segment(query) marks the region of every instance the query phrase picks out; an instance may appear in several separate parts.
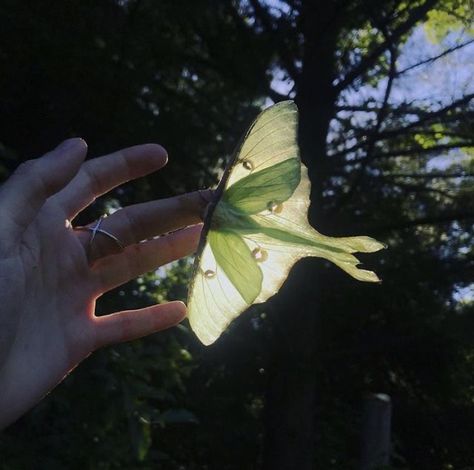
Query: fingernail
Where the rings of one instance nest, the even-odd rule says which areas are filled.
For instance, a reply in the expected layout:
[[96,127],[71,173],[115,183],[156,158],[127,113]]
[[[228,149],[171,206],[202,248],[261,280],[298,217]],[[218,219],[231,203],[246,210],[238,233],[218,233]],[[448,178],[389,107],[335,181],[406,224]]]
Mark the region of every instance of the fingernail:
[[61,151],[68,151],[80,145],[86,145],[84,140],[81,138],[76,137],[78,138],[72,138],[65,140],[55,148],[56,151],[60,150]]

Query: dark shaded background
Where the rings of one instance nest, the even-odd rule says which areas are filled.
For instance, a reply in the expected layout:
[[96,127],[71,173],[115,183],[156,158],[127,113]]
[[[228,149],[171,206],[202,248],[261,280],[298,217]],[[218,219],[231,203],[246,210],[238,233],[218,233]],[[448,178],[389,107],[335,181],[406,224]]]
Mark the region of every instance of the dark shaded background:
[[[90,222],[112,205],[125,205],[210,186],[244,130],[263,104],[293,97],[300,108],[300,146],[313,183],[311,221],[319,230],[330,235],[368,234],[388,243],[390,250],[363,258],[384,280],[381,286],[361,284],[320,260],[303,260],[293,270],[281,292],[266,304],[242,316],[214,346],[204,349],[184,325],[153,337],[104,349],[88,359],[36,408],[0,435],[0,469],[22,469],[353,469],[358,468],[362,402],[368,392],[386,392],[393,398],[393,467],[409,469],[474,469],[474,309],[472,297],[453,294],[472,285],[474,266],[472,252],[474,148],[472,95],[460,91],[458,96],[420,100],[393,99],[393,90],[414,68],[431,66],[465,45],[449,45],[436,57],[424,57],[404,71],[398,60],[412,31],[426,21],[441,47],[448,33],[468,28],[472,18],[468,0],[374,1],[346,0],[265,2],[261,0],[14,1],[4,0],[0,5],[0,173],[5,179],[21,161],[42,154],[67,137],[82,136],[89,144],[91,158],[128,145],[157,141],[169,149],[170,161],[166,170],[121,188],[96,203],[76,222]],[[151,273],[105,296],[99,303],[99,314],[169,299],[185,298],[191,265],[185,260],[164,273]],[[446,156],[440,168],[427,165],[433,157]],[[379,87],[370,97],[365,91]]]

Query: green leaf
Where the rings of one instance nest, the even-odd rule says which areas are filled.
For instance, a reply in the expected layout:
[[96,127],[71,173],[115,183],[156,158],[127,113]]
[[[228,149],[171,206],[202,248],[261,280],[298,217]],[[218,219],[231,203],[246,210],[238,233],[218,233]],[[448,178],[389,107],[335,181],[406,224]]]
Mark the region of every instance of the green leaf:
[[455,31],[462,31],[472,36],[474,33],[474,29],[472,19],[472,3],[459,0],[446,0],[433,9],[428,12],[428,19],[424,25],[425,30],[430,41],[436,44],[441,43],[447,36]]

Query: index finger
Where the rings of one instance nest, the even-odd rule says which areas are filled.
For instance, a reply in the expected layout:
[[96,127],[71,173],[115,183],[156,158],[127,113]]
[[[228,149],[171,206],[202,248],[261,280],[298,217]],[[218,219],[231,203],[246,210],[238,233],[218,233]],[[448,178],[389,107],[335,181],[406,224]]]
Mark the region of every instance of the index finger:
[[84,163],[77,174],[66,187],[52,197],[64,208],[66,216],[71,220],[82,210],[94,201],[97,197],[126,182],[146,175],[163,167],[167,162],[167,152],[163,147],[157,144],[144,144],[123,149],[105,156],[95,158]]

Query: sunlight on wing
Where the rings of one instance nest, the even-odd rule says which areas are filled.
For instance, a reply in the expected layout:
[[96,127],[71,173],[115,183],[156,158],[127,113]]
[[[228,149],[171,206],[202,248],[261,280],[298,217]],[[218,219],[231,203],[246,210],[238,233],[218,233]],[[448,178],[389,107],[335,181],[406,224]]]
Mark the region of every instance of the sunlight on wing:
[[296,131],[298,123],[298,114],[296,105],[290,101],[284,101],[268,108],[261,113],[253,123],[238,153],[237,158],[226,185],[226,189],[242,178],[248,175],[298,155],[297,135]]
[[[380,250],[384,245],[369,237],[327,237],[316,231],[308,222],[307,214],[310,201],[309,197],[310,185],[305,166],[301,164],[301,179],[300,183],[291,197],[272,211],[268,210],[251,217],[262,227],[261,231],[253,233],[246,233],[244,238],[251,250],[255,253],[261,253],[261,260],[259,266],[263,273],[262,291],[256,299],[256,303],[264,302],[278,291],[288,275],[291,268],[299,259],[309,256],[322,257],[334,263],[355,278],[362,281],[375,282],[380,281],[374,272],[358,268],[359,260],[350,253],[358,252],[371,252]],[[272,231],[265,231],[264,227],[272,229],[278,229],[281,233],[280,239],[268,235]],[[296,242],[292,238],[293,234],[302,238]],[[307,239],[307,243],[302,242]]]
[[254,303],[260,303],[264,302],[270,297],[276,294],[286,279],[291,268],[298,260],[307,255],[304,254],[304,247],[298,246],[292,246],[261,234],[246,235],[244,239],[252,251],[260,254],[259,266],[263,274],[262,288],[260,293]]
[[[369,282],[379,282],[379,279],[374,272],[358,268],[359,260],[351,253],[360,252],[375,252],[385,247],[385,245],[372,238],[364,236],[346,237],[329,237],[321,234],[310,225],[307,216],[310,201],[309,197],[310,189],[310,183],[305,165],[301,164],[301,181],[292,196],[273,211],[268,210],[251,217],[261,226],[260,233],[249,235],[255,242],[260,243],[263,247],[268,244],[272,246],[279,245],[284,252],[283,245],[288,249],[289,257],[298,259],[308,256],[322,257],[334,263],[353,277],[359,280]],[[281,234],[276,238],[267,236],[273,233],[272,229],[277,229]],[[296,243],[292,239],[294,234],[302,239]],[[286,267],[282,271],[281,278],[285,278]]]
[[359,260],[351,253],[360,252],[375,252],[385,246],[368,236],[335,238],[322,235],[309,224],[307,216],[310,203],[310,184],[306,167],[301,163],[297,141],[297,108],[293,102],[282,102],[271,107],[260,114],[249,130],[234,163],[230,168],[224,190],[221,194],[210,220],[206,220],[207,242],[203,244],[202,255],[198,255],[188,303],[189,318],[192,328],[203,343],[207,345],[213,343],[233,320],[252,304],[264,302],[278,291],[287,277],[292,267],[299,259],[309,256],[321,257],[330,261],[358,280],[370,282],[380,281],[373,271],[359,269]]
[[190,289],[188,305],[188,318],[193,330],[201,341],[206,345],[212,344],[228,326],[230,322],[246,309],[249,305],[243,298],[221,268],[218,266],[210,245],[206,243]]

